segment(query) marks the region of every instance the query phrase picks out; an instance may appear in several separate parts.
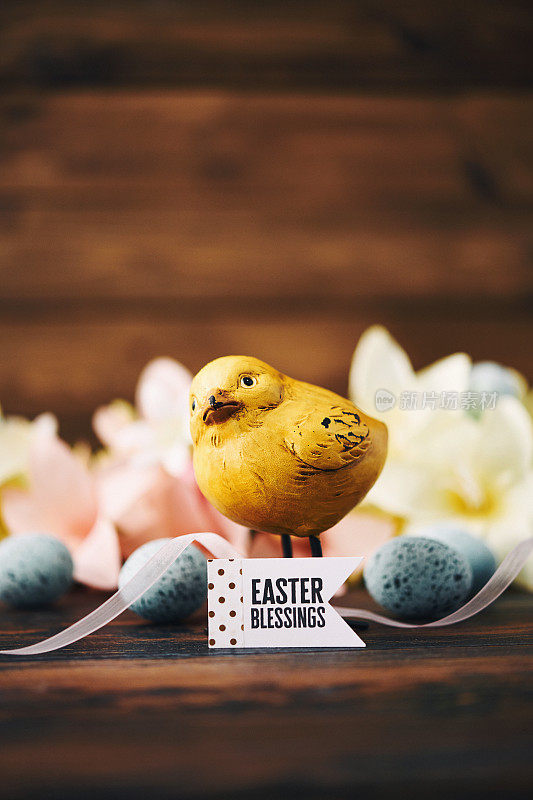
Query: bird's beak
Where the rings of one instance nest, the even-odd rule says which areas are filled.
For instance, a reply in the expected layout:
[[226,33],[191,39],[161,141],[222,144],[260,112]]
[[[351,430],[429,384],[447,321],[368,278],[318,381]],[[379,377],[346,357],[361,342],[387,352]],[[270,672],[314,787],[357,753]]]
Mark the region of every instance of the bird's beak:
[[217,424],[225,421],[242,408],[242,404],[230,398],[220,390],[216,389],[211,392],[208,397],[207,403],[204,409],[202,416],[203,421],[207,424]]

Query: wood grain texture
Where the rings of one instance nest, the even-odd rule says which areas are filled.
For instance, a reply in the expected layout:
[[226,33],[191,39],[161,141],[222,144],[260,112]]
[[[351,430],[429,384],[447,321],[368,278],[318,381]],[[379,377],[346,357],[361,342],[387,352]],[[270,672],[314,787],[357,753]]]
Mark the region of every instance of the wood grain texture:
[[371,2],[240,4],[148,2],[119,3],[23,2],[2,4],[0,75],[6,90],[0,104],[0,399],[6,411],[34,414],[49,408],[59,414],[68,438],[89,434],[93,407],[116,396],[131,397],[137,375],[148,359],[167,352],[196,370],[216,355],[244,351],[257,355],[300,377],[345,393],[349,358],[359,334],[373,321],[391,325],[418,367],[457,348],[514,365],[532,377],[531,350],[523,345],[531,338],[533,169],[531,91],[524,82],[529,17],[526,4]]
[[399,311],[378,309],[370,314],[348,309],[342,313],[323,315],[318,307],[299,313],[266,311],[261,315],[201,313],[195,310],[179,319],[166,309],[138,310],[132,314],[100,311],[96,319],[75,306],[67,312],[55,313],[0,320],[0,340],[2,344],[0,395],[5,412],[33,415],[50,409],[59,415],[67,439],[90,435],[91,416],[96,407],[117,397],[133,398],[135,384],[141,370],[150,359],[160,355],[169,355],[180,360],[194,372],[214,357],[230,354],[252,354],[299,378],[346,394],[350,361],[357,340],[367,326],[377,321],[387,325],[412,356],[417,367],[457,350],[468,350],[475,359],[493,358],[516,367],[527,375],[533,375],[533,356],[526,342],[530,340],[532,327],[529,312],[492,306],[475,314],[415,304]]
[[404,0],[331,0],[327,3],[311,0],[236,3],[224,0],[149,1],[95,0],[89,5],[73,0],[4,0],[0,17],[0,29],[3,33],[0,79],[3,83],[49,87],[80,85],[101,86],[224,86],[251,88],[332,88],[338,90],[369,88],[390,91],[436,90],[445,91],[451,88],[531,85],[529,46],[533,29],[530,5],[524,0],[488,3],[483,0],[448,0],[444,3]]
[[[63,651],[30,659],[0,661],[0,718],[4,732],[0,754],[2,799],[19,800],[36,792],[56,798],[141,798],[153,793],[162,798],[282,797],[397,798],[399,792],[414,797],[526,797],[532,776],[530,677],[532,658],[531,598],[510,592],[487,611],[466,623],[440,630],[401,633],[374,625],[362,633],[368,647],[363,651],[239,653],[224,656],[208,649],[202,612],[184,628],[150,626],[128,612],[105,629]],[[30,612],[2,611],[0,646],[28,643],[46,636],[95,606],[100,596],[79,591],[49,610]],[[369,606],[369,599],[360,590],[349,597],[348,604]]]
[[285,298],[298,308],[313,300],[329,304],[401,297],[460,299],[474,293],[477,298],[519,298],[533,289],[532,269],[533,147],[528,131],[532,118],[532,96],[404,99],[358,97],[241,95],[224,93],[96,94],[86,92],[5,102],[2,107],[0,131],[5,143],[0,193],[3,212],[0,232],[1,294],[4,301],[67,299],[86,300],[164,298],[178,302],[215,300],[219,303]]

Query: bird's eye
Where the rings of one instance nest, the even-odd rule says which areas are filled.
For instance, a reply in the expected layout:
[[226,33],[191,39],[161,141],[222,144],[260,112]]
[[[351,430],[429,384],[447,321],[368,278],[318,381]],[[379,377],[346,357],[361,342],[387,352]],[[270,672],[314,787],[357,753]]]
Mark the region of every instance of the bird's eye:
[[244,387],[249,388],[256,384],[258,379],[249,375],[245,375],[240,378],[240,385]]
[[195,411],[196,407],[196,399],[193,399],[192,402],[191,407],[193,412]]

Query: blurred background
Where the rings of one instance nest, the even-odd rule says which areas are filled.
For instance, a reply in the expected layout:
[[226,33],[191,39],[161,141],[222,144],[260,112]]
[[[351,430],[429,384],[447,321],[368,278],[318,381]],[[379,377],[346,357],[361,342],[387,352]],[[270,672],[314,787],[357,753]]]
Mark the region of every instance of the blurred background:
[[118,396],[131,398],[140,369],[155,355],[172,355],[194,371],[211,358],[231,352],[257,355],[292,375],[345,392],[351,354],[361,332],[371,323],[384,322],[412,356],[416,367],[456,350],[504,362],[533,377],[532,331],[533,167],[531,52],[533,21],[530,2],[481,0],[348,0],[277,2],[206,0],[92,0],[4,0],[0,12],[0,397],[4,412],[34,415],[47,409],[57,413],[66,439],[89,436],[92,410]]

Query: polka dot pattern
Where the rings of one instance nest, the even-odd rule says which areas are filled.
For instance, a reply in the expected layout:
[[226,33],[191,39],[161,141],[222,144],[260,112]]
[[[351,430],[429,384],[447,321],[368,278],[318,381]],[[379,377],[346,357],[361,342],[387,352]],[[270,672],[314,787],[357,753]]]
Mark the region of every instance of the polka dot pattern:
[[242,578],[241,561],[237,559],[209,559],[208,564],[208,615],[209,635],[208,639],[210,648],[229,648],[242,647],[244,643],[243,608],[241,600],[242,594]]

